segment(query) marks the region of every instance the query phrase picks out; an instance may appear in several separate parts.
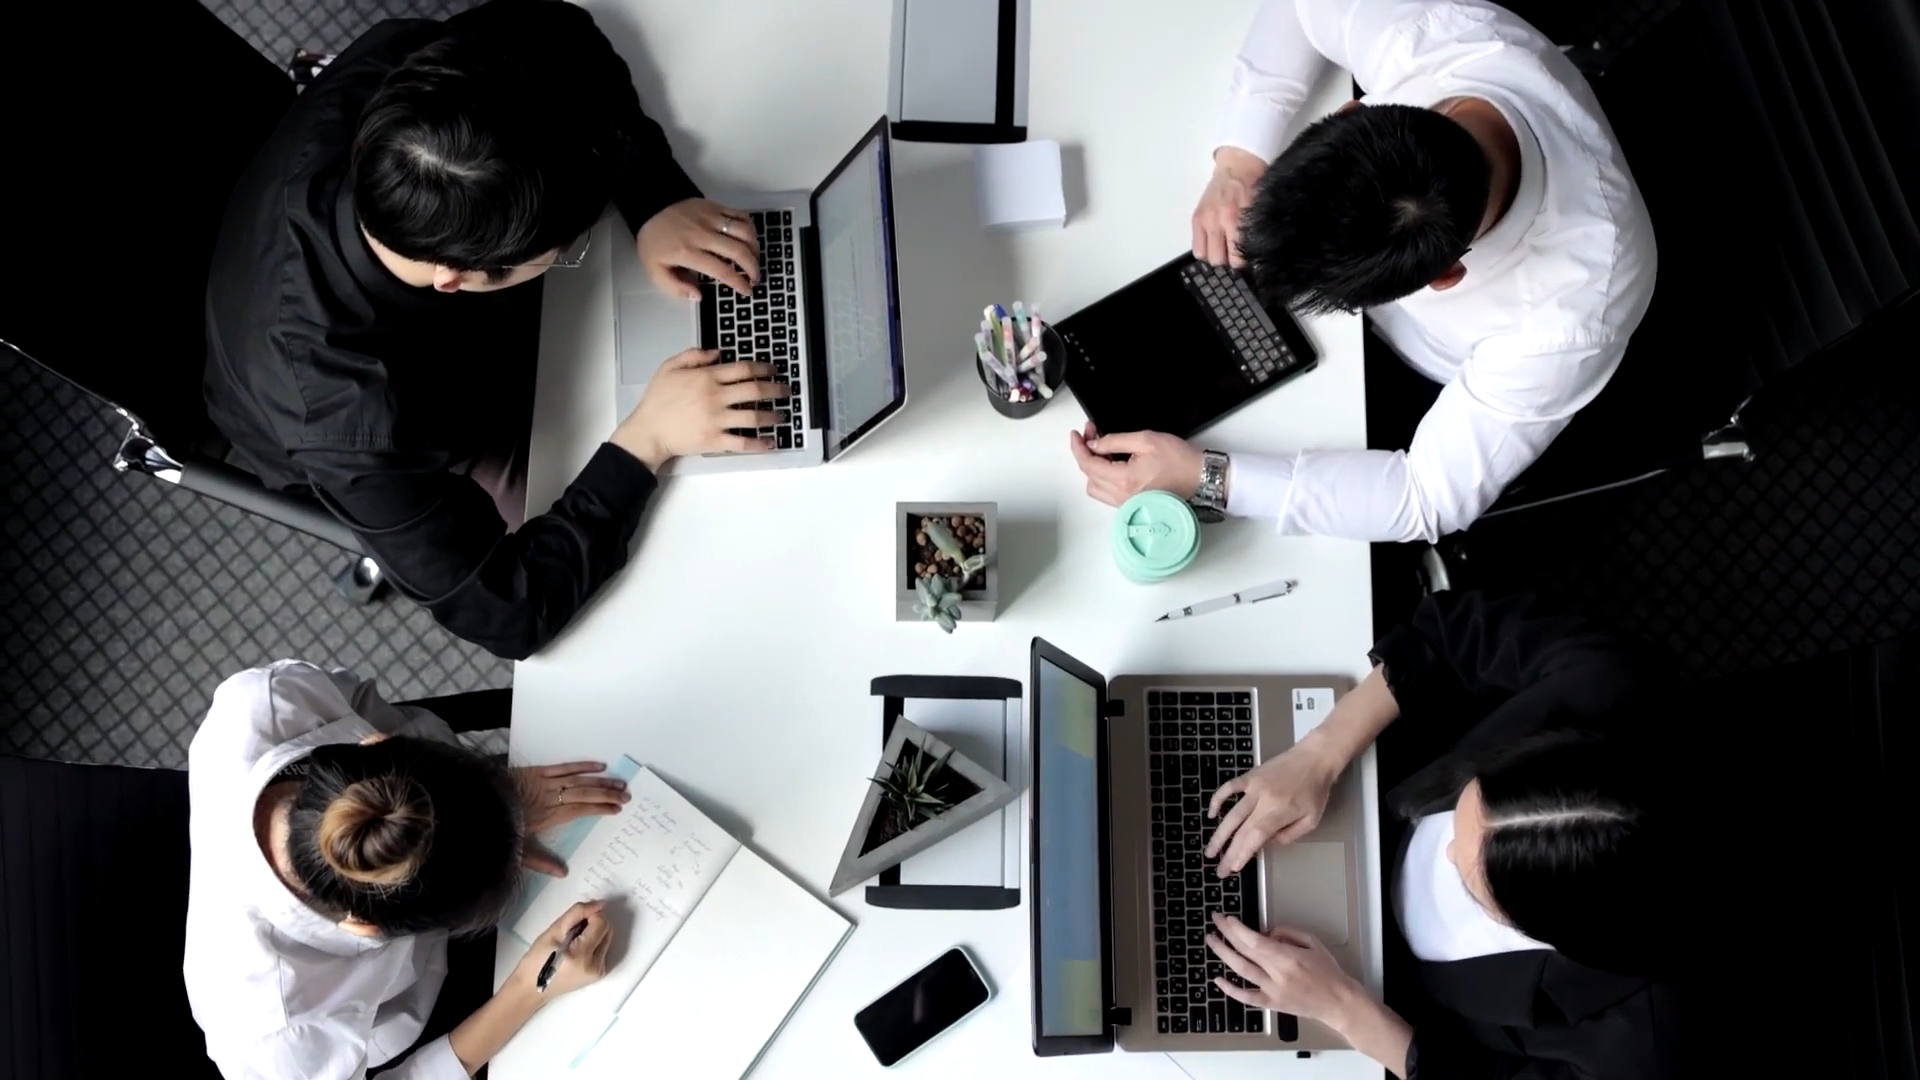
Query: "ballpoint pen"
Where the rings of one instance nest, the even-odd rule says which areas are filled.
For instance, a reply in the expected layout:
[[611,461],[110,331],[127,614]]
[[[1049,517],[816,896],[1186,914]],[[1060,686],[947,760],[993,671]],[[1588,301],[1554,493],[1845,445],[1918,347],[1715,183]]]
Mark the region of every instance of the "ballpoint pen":
[[1226,596],[1207,600],[1191,606],[1173,610],[1159,617],[1156,622],[1172,621],[1206,614],[1243,604],[1250,604],[1284,596],[1294,591],[1298,583],[1294,580],[1280,580],[1257,586]]
[[537,993],[545,993],[551,980],[557,972],[558,965],[562,956],[587,928],[587,920],[582,919],[572,927],[557,950],[552,952],[538,974],[536,982]]

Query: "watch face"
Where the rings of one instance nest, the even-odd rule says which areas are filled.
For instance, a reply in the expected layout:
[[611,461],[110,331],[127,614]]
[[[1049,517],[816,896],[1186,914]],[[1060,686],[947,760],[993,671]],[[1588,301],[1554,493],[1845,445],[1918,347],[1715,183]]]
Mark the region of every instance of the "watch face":
[[1197,520],[1204,524],[1218,523],[1225,520],[1226,514],[1222,511],[1210,506],[1195,502],[1190,504]]

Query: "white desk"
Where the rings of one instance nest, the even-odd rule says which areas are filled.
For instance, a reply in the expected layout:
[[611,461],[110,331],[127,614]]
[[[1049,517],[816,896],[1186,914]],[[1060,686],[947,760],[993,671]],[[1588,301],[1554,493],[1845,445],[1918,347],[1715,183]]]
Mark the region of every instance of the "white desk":
[[[1360,677],[1371,640],[1369,557],[1363,543],[1281,538],[1255,522],[1209,527],[1197,564],[1169,585],[1139,588],[1119,578],[1105,547],[1111,510],[1086,498],[1066,438],[1085,418],[1069,395],[1027,422],[993,414],[970,368],[968,344],[982,304],[1027,298],[1060,318],[1187,248],[1190,210],[1208,175],[1214,115],[1255,0],[1040,0],[1034,4],[1030,132],[1067,146],[1070,223],[1064,230],[1000,237],[977,230],[967,149],[896,143],[900,286],[911,398],[905,411],[841,461],[819,469],[671,481],[650,510],[632,564],[559,641],[515,670],[514,757],[541,762],[635,754],[796,879],[824,893],[878,753],[878,703],[867,690],[874,675],[964,673],[1025,678],[1029,638],[1041,634],[1106,673],[1299,671]],[[977,913],[868,910],[857,889],[836,901],[859,927],[757,1070],[756,1078],[1005,1076],[1155,1078],[1380,1076],[1358,1054],[1109,1055],[1043,1060],[1031,1056],[1027,910]],[[587,5],[634,68],[646,108],[667,126],[680,159],[704,188],[810,189],[885,107],[889,0],[596,0]],[[611,294],[604,233],[585,269],[548,275],[531,463],[531,511],[547,507],[613,427]],[[893,503],[903,500],[995,500],[1002,516],[1002,612],[994,624],[964,624],[949,638],[932,625],[892,621]],[[1209,434],[1222,448],[1364,447],[1360,321],[1333,317],[1310,325],[1322,365]],[[956,942],[973,951],[998,991],[989,1007],[893,1073],[878,1068],[850,1023],[859,1007]],[[1294,597],[1169,626],[1148,623],[1168,608],[1283,575],[1303,582]],[[495,1080],[558,1076],[555,1056],[519,1043],[493,1064]],[[1377,822],[1368,820],[1368,934],[1379,940]],[[1343,77],[1324,86],[1315,115],[1347,97]],[[1370,808],[1375,787],[1370,754],[1364,766]],[[503,946],[501,974],[519,952]]]

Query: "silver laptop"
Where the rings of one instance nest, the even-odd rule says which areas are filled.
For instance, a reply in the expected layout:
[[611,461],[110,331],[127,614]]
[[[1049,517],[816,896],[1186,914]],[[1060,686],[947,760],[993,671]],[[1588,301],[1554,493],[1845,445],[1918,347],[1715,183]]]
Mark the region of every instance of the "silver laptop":
[[793,399],[765,406],[789,414],[787,423],[737,433],[764,437],[777,448],[766,454],[717,454],[673,461],[662,471],[672,474],[809,466],[834,460],[903,407],[907,393],[900,330],[889,146],[886,120],[880,120],[812,193],[713,195],[717,201],[752,214],[762,256],[762,279],[748,298],[710,280],[703,281],[703,298],[696,303],[663,294],[650,282],[632,245],[615,245],[613,279],[616,309],[617,405],[622,419],[637,405],[661,362],[692,346],[720,350],[722,359],[769,363],[796,390]]
[[1285,1014],[1242,1006],[1212,982],[1226,970],[1204,945],[1214,912],[1232,913],[1257,930],[1285,924],[1316,933],[1350,974],[1362,972],[1360,856],[1364,825],[1361,786],[1353,769],[1337,782],[1320,827],[1299,842],[1268,849],[1241,873],[1222,881],[1202,854],[1215,822],[1204,814],[1215,787],[1293,745],[1295,706],[1323,711],[1352,685],[1349,679],[1278,676],[1126,676],[1108,680],[1041,639],[1032,645],[1031,856],[1034,1051],[1041,1055],[1104,1052],[1117,1044],[1130,1051],[1325,1050],[1350,1045],[1328,1027]]

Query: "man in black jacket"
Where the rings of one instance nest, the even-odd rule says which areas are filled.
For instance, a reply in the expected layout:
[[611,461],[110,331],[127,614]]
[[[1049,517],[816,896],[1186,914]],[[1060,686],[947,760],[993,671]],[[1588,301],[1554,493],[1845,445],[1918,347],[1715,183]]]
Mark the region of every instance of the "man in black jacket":
[[731,431],[776,422],[767,403],[787,396],[766,365],[713,364],[714,354],[689,351],[666,362],[639,406],[620,424],[548,513],[524,521],[524,460],[537,351],[540,289],[522,286],[552,269],[579,266],[592,227],[611,200],[620,210],[648,273],[662,289],[693,297],[701,274],[746,293],[759,276],[759,256],[747,216],[705,199],[674,161],[661,129],[643,114],[627,68],[585,10],[560,0],[496,0],[445,21],[395,20],[379,24],[333,61],[300,98],[236,185],[215,249],[207,296],[208,411],[243,463],[273,488],[313,494],[356,531],[397,587],[426,606],[447,629],[500,655],[520,659],[543,647],[621,566],[662,462],[677,455],[765,448]]

